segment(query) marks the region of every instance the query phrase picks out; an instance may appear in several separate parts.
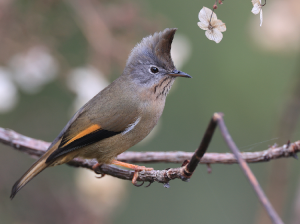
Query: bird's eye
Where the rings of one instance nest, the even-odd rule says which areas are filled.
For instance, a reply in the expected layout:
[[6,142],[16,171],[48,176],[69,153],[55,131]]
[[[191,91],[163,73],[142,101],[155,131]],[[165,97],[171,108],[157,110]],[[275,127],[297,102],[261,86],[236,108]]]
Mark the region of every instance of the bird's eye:
[[159,69],[156,67],[152,66],[150,69],[151,73],[155,73],[159,72]]

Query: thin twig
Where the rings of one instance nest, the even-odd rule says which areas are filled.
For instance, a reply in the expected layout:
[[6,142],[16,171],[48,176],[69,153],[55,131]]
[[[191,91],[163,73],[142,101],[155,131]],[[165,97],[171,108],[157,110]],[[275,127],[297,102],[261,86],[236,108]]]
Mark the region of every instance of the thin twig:
[[201,159],[206,152],[213,135],[216,127],[217,125],[217,121],[214,116],[213,116],[207,128],[204,136],[202,139],[201,143],[196,151],[191,158],[190,162],[187,165],[186,169],[186,173],[189,177],[194,172]]
[[[211,25],[211,21],[215,8],[213,6],[213,8],[210,18],[209,24]],[[216,5],[217,7],[217,1],[219,0],[216,0],[214,6],[215,6]]]
[[222,115],[220,115],[218,119],[218,123],[223,137],[230,149],[233,153],[238,161],[239,164],[241,168],[247,177],[249,181],[256,193],[260,201],[268,213],[271,219],[274,224],[283,224],[282,220],[280,218],[273,208],[271,204],[266,196],[263,191],[256,178],[252,172],[248,165],[242,157],[240,152],[231,137],[229,133],[222,117]]

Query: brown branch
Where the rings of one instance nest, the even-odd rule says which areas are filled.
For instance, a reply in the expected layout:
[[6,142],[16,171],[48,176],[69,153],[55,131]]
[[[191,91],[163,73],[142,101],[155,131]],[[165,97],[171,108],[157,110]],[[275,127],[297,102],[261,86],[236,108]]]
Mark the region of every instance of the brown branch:
[[228,146],[235,156],[241,168],[248,179],[259,199],[269,215],[269,216],[274,224],[283,224],[282,220],[280,218],[269,201],[251,170],[246,162],[242,157],[240,152],[231,137],[229,133],[222,117],[222,115],[221,114],[218,118],[218,124],[220,128],[223,137]]
[[191,176],[192,174],[195,170],[200,161],[203,157],[208,147],[217,125],[217,121],[214,114],[214,116],[211,119],[204,136],[202,139],[200,146],[198,148],[192,156],[191,159],[191,161],[187,164],[185,172],[186,175]]
[[[20,134],[12,130],[0,128],[0,142],[1,142],[27,154],[34,158],[39,158],[46,151],[50,144],[50,143],[44,141],[31,138]],[[160,162],[169,163],[182,163],[186,160],[188,160],[193,156],[193,152],[174,151],[164,152],[136,152],[128,151],[119,155],[117,159],[124,162],[147,163],[156,163]],[[263,151],[253,152],[247,152],[241,153],[242,158],[248,163],[265,162],[270,160],[277,159],[285,157],[295,157],[300,150],[300,141],[296,141],[296,142],[281,146],[282,147],[272,147],[268,149]],[[232,153],[205,153],[205,154],[200,161],[200,163],[205,164],[232,164],[237,163],[237,161]]]

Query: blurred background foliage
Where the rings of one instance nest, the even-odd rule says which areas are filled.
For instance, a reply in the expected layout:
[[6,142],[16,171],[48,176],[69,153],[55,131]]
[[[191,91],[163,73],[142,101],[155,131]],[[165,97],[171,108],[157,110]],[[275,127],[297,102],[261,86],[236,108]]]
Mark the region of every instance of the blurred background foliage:
[[[54,139],[75,111],[89,99],[121,74],[131,48],[145,36],[169,27],[178,27],[172,50],[173,58],[178,68],[191,75],[194,79],[177,79],[166,103],[166,107],[158,126],[147,139],[129,150],[142,151],[169,151],[173,150],[194,151],[199,143],[212,114],[219,111],[224,113],[227,126],[233,138],[242,151],[252,152],[266,149],[275,143],[284,144],[289,140],[294,141],[299,140],[299,106],[300,68],[298,64],[300,43],[300,4],[298,0],[271,1],[264,8],[264,24],[259,28],[259,17],[251,13],[252,5],[250,1],[225,1],[216,11],[218,18],[225,22],[227,27],[223,40],[218,44],[208,40],[197,25],[199,11],[204,6],[211,8],[215,1],[143,0],[102,0],[43,0],[0,0],[0,126],[12,129],[25,135],[50,142]],[[171,189],[165,189],[162,184],[155,183],[149,188],[131,186],[130,182],[108,177],[96,179],[94,173],[83,169],[75,169],[64,165],[46,170],[26,186],[13,201],[8,200],[13,183],[33,164],[33,159],[6,146],[0,145],[0,223],[28,224],[43,223],[159,223],[270,223],[246,179],[237,165],[212,165],[212,173],[208,175],[206,166],[200,165],[188,184],[177,180],[170,183]],[[300,223],[300,190],[298,174],[299,162],[291,158],[250,165],[273,204],[285,223]],[[209,147],[210,152],[229,152],[218,132]],[[157,169],[179,166],[177,164],[146,164]]]

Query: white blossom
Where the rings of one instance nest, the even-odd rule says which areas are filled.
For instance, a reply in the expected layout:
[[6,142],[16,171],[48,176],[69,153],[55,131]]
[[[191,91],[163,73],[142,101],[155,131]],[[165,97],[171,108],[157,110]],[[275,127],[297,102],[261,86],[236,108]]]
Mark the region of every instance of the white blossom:
[[9,71],[7,69],[0,67],[0,113],[4,113],[8,112],[13,109],[16,105],[18,100],[18,93],[17,89],[15,85],[12,81],[10,77],[11,77],[11,75]]
[[198,17],[200,21],[200,22],[197,23],[200,28],[204,30],[206,30],[205,34],[208,39],[211,40],[216,41],[214,42],[218,43],[222,40],[223,36],[224,35],[220,32],[225,32],[226,30],[226,25],[220,20],[218,20],[216,14],[210,9],[206,7],[203,7],[200,11]]
[[11,69],[13,73],[13,76],[16,82],[20,87],[24,91],[28,93],[36,93],[42,89],[42,86],[50,82],[55,79],[58,71],[58,63],[50,53],[46,47],[42,46],[34,46],[27,51],[19,53],[13,56],[9,63]]
[[260,26],[262,26],[263,18],[263,14],[262,9],[261,0],[252,0],[253,7],[251,12],[256,15],[259,13],[260,13]]

